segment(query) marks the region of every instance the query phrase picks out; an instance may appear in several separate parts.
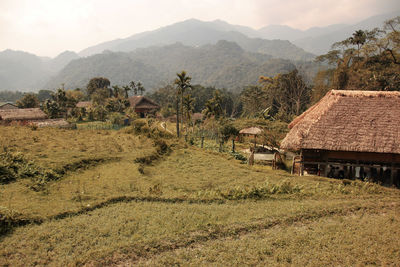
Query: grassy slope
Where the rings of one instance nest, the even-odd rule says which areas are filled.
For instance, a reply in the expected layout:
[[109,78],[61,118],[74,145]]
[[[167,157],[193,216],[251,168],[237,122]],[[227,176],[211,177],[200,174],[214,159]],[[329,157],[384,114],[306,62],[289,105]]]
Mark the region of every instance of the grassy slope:
[[[340,181],[316,177],[293,177],[282,171],[273,171],[266,167],[250,167],[241,164],[228,156],[191,147],[187,148],[175,147],[173,152],[158,162],[144,168],[144,175],[138,172],[134,159],[154,152],[150,140],[120,131],[76,131],[51,129],[32,131],[28,128],[2,127],[0,136],[1,144],[14,151],[21,151],[37,163],[50,168],[60,168],[66,164],[93,157],[116,158],[65,174],[60,180],[48,184],[45,191],[35,192],[27,188],[24,180],[1,186],[0,205],[28,217],[34,216],[44,220],[42,224],[19,227],[0,239],[0,264],[20,265],[109,264],[147,264],[154,265],[173,264],[190,265],[267,264],[285,264],[290,263],[319,265],[331,262],[337,264],[396,263],[398,250],[383,250],[382,254],[372,253],[361,253],[362,249],[371,250],[370,246],[363,243],[368,239],[359,236],[368,232],[369,240],[384,248],[399,247],[396,235],[382,235],[383,229],[387,228],[395,234],[399,230],[394,227],[399,220],[400,192],[374,185],[359,183],[344,184]],[[294,192],[276,193],[240,200],[228,200],[223,196],[230,192],[253,192],[255,187],[264,189],[266,180],[270,187],[274,184],[280,185],[284,179],[301,190]],[[359,243],[353,247],[339,241],[343,230],[343,235]],[[348,247],[359,254],[359,260],[350,261]],[[335,259],[336,250],[344,254],[344,259]],[[65,212],[72,212],[67,216],[57,216]],[[101,204],[114,199],[116,203]],[[233,253],[237,246],[239,254]],[[308,253],[315,250],[320,254]]]

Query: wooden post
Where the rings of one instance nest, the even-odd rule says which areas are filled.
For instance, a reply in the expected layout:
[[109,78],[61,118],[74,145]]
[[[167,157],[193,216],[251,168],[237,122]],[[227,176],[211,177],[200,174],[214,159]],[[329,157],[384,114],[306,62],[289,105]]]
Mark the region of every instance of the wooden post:
[[394,182],[394,172],[395,174],[394,162],[392,161],[390,170],[391,170],[390,185],[391,186],[393,186]]
[[202,134],[201,139],[201,148],[203,148],[204,141],[204,137]]
[[236,140],[232,139],[232,153],[235,153],[235,141]]
[[301,160],[300,167],[300,176],[303,176],[304,174],[304,164],[303,155],[303,151],[301,148],[300,155],[300,162]]

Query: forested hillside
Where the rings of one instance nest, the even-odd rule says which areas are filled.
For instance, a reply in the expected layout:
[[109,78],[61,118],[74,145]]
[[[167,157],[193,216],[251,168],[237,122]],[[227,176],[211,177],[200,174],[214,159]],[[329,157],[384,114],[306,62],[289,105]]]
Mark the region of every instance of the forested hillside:
[[195,48],[183,45],[179,43],[163,47],[155,47],[140,49],[130,53],[116,52],[107,52],[73,61],[68,65],[55,77],[47,84],[47,88],[55,88],[63,84],[68,88],[84,87],[92,77],[101,76],[107,77],[114,84],[127,84],[133,80],[140,80],[146,88],[153,88],[164,84],[172,80],[177,72],[185,69],[193,78],[193,84],[197,83],[207,86],[212,86],[234,90],[250,84],[256,84],[260,75],[273,76],[279,73],[288,72],[296,67],[289,60],[277,59],[265,54],[247,52],[235,43],[220,40],[216,45],[207,45]]

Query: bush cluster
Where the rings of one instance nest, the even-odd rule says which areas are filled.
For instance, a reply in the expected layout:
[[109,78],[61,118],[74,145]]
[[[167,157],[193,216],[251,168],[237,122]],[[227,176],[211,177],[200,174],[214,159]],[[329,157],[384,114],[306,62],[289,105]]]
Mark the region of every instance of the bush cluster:
[[59,178],[58,174],[51,170],[46,170],[36,165],[33,161],[29,161],[20,153],[6,151],[1,153],[0,154],[0,184],[6,184],[14,181],[18,179],[30,178],[34,183],[36,185],[31,188],[37,190],[38,188],[37,186],[51,180],[55,180]]

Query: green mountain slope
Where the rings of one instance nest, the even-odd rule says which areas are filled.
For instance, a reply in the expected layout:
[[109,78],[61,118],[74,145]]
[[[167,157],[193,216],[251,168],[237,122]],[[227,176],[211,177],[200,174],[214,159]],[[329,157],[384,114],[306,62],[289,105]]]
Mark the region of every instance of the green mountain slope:
[[185,69],[193,78],[192,82],[210,86],[222,87],[232,90],[237,90],[248,84],[256,84],[260,75],[274,75],[292,70],[294,66],[289,60],[277,59],[265,54],[247,52],[234,42],[220,41],[216,44],[194,48],[178,43],[169,46],[138,49],[129,53],[108,51],[104,53],[72,61],[47,84],[47,88],[54,88],[64,83],[67,88],[84,87],[92,77],[101,76],[107,77],[114,84],[127,84],[133,80],[140,80],[148,90],[173,80],[177,72]]

